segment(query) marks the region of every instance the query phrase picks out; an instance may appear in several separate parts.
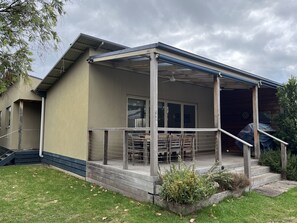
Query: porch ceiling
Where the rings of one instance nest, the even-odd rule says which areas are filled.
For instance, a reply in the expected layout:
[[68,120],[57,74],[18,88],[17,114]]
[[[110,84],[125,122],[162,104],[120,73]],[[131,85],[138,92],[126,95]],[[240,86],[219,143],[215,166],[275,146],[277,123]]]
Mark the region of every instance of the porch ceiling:
[[[214,75],[201,71],[189,68],[188,67],[158,60],[158,75],[161,80],[159,80],[159,84],[169,82],[167,83],[181,82],[185,84],[189,84],[198,86],[202,87],[213,88],[213,79]],[[99,64],[112,67],[118,69],[130,71],[142,74],[149,75],[150,73],[150,62],[149,57],[145,56],[133,56],[130,57],[112,60],[101,62],[96,62],[96,64]],[[246,89],[251,88],[254,84],[242,82],[223,77],[221,79],[221,89]]]
[[145,74],[149,74],[149,55],[153,53],[159,56],[158,59],[159,77],[175,82],[176,81],[208,87],[212,87],[213,83],[213,76],[221,76],[221,87],[227,89],[245,89],[257,85],[263,85],[261,87],[276,88],[282,85],[273,81],[247,72],[197,55],[173,47],[162,43],[155,43],[148,45],[125,49],[103,54],[100,54],[89,57],[88,62],[92,64],[102,64],[116,68]]

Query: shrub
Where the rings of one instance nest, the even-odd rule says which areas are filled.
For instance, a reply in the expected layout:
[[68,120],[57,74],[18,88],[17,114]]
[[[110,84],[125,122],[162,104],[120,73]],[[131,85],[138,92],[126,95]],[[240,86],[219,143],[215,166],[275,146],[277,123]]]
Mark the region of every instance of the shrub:
[[231,190],[232,188],[232,173],[224,171],[209,171],[206,175],[207,180],[211,181],[212,182],[216,182],[219,186],[219,190],[222,191],[227,190]]
[[297,153],[297,133],[296,135],[297,124],[296,120],[297,114],[297,78],[292,76],[288,81],[287,83],[282,86],[278,88],[277,93],[279,104],[282,109],[282,111],[277,118],[277,127],[278,125],[277,137],[289,143],[288,148],[291,151]]
[[209,171],[207,174],[207,179],[214,182],[218,183],[220,191],[229,190],[235,191],[241,189],[243,189],[250,185],[250,181],[249,180],[244,174],[240,173],[234,173],[223,171]]
[[277,173],[281,173],[281,158],[280,151],[278,150],[268,150],[264,152],[262,152],[260,157],[259,162],[260,165],[269,166],[271,170],[272,171]]
[[[259,158],[259,163],[262,165],[269,166],[273,172],[280,173],[282,172],[281,165],[281,155],[280,150],[269,150],[262,153],[260,159]],[[287,169],[286,173],[287,177],[288,180],[292,180],[297,181],[297,155],[295,155],[289,152],[287,158]]]
[[249,186],[250,186],[250,181],[247,177],[247,176],[241,173],[233,173],[232,176],[232,185],[231,190],[234,191],[241,189],[243,189]]
[[212,181],[208,181],[206,177],[199,176],[195,173],[194,166],[187,166],[183,164],[177,165],[179,166],[171,165],[170,169],[166,171],[164,175],[161,175],[162,184],[160,196],[164,200],[181,204],[190,204],[204,199],[212,195],[216,192],[216,186]]
[[297,181],[297,155],[295,155],[291,153],[289,153],[288,156],[287,170],[286,175],[287,173],[287,179],[290,180]]

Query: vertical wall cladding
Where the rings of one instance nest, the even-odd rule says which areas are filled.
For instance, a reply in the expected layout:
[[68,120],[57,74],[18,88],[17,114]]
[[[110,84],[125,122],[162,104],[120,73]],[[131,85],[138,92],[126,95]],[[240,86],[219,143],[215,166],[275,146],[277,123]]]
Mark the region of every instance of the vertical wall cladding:
[[86,160],[87,148],[88,111],[88,99],[89,69],[89,65],[86,61],[90,53],[87,50],[73,65],[49,90],[46,97],[45,112],[44,146],[44,151],[69,157]]
[[[127,97],[138,97],[149,98],[150,91],[149,80],[149,76],[115,69],[93,64],[94,65],[90,65],[90,78],[89,82],[90,86],[89,101],[89,128],[118,127],[126,127],[127,115]],[[213,127],[213,90],[209,88],[202,88],[197,86],[180,83],[164,82],[164,79],[159,79],[159,99],[164,100],[187,103],[196,104],[198,107],[198,127]],[[110,155],[118,156],[122,157],[122,133],[118,132],[110,136]],[[98,141],[94,142],[94,149],[93,153],[94,159],[99,159],[102,153],[102,139],[103,133],[96,132],[97,136],[93,136]]]

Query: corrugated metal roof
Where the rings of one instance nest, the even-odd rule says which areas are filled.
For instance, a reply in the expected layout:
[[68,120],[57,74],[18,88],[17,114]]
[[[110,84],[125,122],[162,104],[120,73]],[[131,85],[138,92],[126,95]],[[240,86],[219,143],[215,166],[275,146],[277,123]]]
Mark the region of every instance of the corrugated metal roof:
[[95,49],[99,49],[97,48],[103,49],[109,51],[116,51],[121,50],[127,48],[127,47],[119,44],[108,41],[98,38],[84,34],[80,34],[76,39],[70,46],[66,52],[54,66],[46,76],[37,87],[36,90],[38,92],[45,92],[66,72],[86,50],[90,48]]

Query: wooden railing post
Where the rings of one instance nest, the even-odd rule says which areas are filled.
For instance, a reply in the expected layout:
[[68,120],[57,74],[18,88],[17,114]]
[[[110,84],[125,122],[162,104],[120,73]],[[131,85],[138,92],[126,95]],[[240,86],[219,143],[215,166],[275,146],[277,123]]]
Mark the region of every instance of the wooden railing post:
[[214,99],[214,127],[217,128],[218,128],[215,139],[216,140],[215,145],[215,162],[219,164],[220,165],[222,165],[222,156],[221,137],[221,130],[220,132],[221,126],[221,118],[220,99],[220,80],[219,76],[215,76],[214,79],[214,93],[213,91]]
[[259,125],[259,117],[258,100],[258,86],[255,86],[253,89],[252,97],[253,113],[253,124],[254,138],[254,142],[255,158],[258,159],[259,159],[261,154],[259,132],[258,133]]
[[248,177],[246,178],[251,179],[251,148],[244,144],[243,145],[244,162],[244,174]]
[[123,132],[123,169],[128,169],[128,133],[125,129]]
[[106,129],[104,132],[104,146],[103,161],[103,165],[107,165],[108,157],[108,132]]
[[286,177],[287,167],[287,149],[285,144],[281,143],[281,159],[282,173],[281,171],[282,175],[282,179],[286,179],[287,175]]
[[88,148],[87,161],[91,161],[92,159],[92,144],[93,132],[94,131],[90,130],[88,132]]

